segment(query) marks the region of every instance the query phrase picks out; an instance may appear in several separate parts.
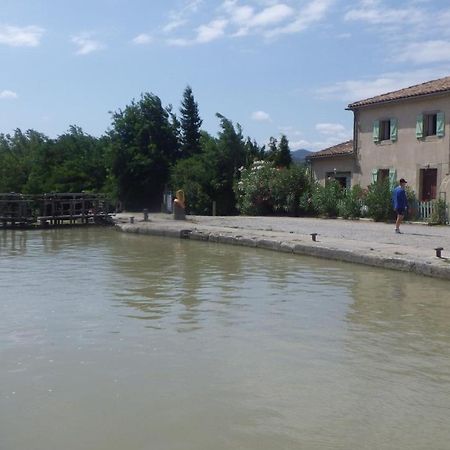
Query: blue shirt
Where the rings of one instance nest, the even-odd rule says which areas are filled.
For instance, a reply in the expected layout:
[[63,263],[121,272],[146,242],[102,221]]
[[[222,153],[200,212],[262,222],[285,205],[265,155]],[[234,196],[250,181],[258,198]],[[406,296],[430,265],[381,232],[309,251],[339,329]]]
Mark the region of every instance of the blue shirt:
[[406,209],[408,205],[407,198],[405,190],[400,186],[398,186],[394,189],[392,198],[393,202],[393,205],[395,210],[402,210]]

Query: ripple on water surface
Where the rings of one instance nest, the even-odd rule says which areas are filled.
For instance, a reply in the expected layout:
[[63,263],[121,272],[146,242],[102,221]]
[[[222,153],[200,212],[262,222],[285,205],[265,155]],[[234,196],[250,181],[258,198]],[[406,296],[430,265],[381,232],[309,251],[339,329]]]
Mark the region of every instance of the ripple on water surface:
[[261,250],[214,244],[122,234],[108,229],[87,228],[34,231],[0,231],[0,403],[0,447],[7,449],[145,449],[191,449],[358,448],[397,449],[448,448],[450,434],[447,423],[450,412],[450,307],[448,282],[376,269]]

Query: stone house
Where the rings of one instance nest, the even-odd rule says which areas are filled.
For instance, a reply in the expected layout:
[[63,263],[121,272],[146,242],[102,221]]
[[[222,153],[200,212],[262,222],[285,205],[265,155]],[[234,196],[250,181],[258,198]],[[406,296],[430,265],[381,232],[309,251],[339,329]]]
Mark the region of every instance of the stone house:
[[354,113],[354,140],[312,154],[309,159],[313,173],[318,180],[324,183],[327,177],[333,176],[338,179],[345,176],[347,185],[358,184],[364,187],[375,181],[389,177],[392,183],[401,178],[407,179],[409,185],[415,192],[419,200],[426,201],[438,198],[450,199],[450,76],[352,103],[346,108]]

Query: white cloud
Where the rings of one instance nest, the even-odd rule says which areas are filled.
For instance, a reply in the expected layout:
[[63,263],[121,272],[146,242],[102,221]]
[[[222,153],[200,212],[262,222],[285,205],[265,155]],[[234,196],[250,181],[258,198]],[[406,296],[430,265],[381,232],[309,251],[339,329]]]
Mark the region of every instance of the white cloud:
[[390,8],[382,4],[378,1],[362,1],[359,8],[351,9],[345,14],[344,19],[347,21],[356,21],[367,22],[374,25],[385,24],[396,24],[403,25],[406,23],[419,23],[423,18],[423,12],[418,8],[411,7],[407,8]]
[[169,33],[175,30],[188,23],[188,17],[193,14],[196,13],[203,2],[203,0],[191,0],[186,3],[184,7],[179,10],[169,12],[169,21],[163,28],[164,33]]
[[318,97],[322,99],[337,99],[346,102],[351,102],[366,99],[374,96],[408,87],[417,84],[441,77],[448,76],[449,70],[448,66],[434,69],[425,69],[409,72],[395,72],[382,74],[375,78],[369,79],[340,81],[328,86],[323,87],[317,90]]
[[339,135],[346,134],[346,132],[345,128],[342,124],[332,123],[317,123],[315,127],[317,131],[321,133],[321,134],[330,135]]
[[153,42],[153,37],[145,33],[142,33],[138,35],[132,40],[133,44],[140,45],[145,45],[150,43]]
[[196,30],[197,36],[193,39],[188,39],[180,38],[170,39],[167,41],[169,45],[180,46],[187,46],[197,44],[202,44],[210,42],[220,38],[225,35],[225,29],[229,21],[222,19],[212,20],[209,24],[199,26]]
[[268,37],[273,37],[284,34],[290,34],[302,32],[316,22],[322,20],[333,4],[336,0],[313,0],[296,13],[295,19],[284,26],[272,29],[264,33]]
[[202,25],[197,28],[197,36],[195,40],[196,43],[206,43],[218,39],[224,35],[224,30],[227,25],[227,21],[223,19],[218,19],[213,21],[206,25]]
[[72,43],[74,43],[78,48],[76,52],[77,55],[86,55],[91,53],[97,51],[104,49],[106,47],[102,43],[96,40],[92,39],[90,33],[83,33],[78,35],[71,38]]
[[416,64],[425,64],[446,61],[450,61],[450,42],[441,40],[430,40],[432,41],[421,42],[417,42],[406,45],[399,56],[399,61],[408,62],[412,62]]
[[9,90],[2,90],[4,91],[0,91],[0,99],[15,99],[18,97],[17,93]]
[[251,118],[253,120],[259,122],[271,122],[271,119],[269,114],[263,111],[256,111],[252,113]]
[[43,35],[45,31],[44,29],[36,26],[19,27],[6,25],[0,25],[0,44],[3,44],[15,47],[34,47],[38,46]]

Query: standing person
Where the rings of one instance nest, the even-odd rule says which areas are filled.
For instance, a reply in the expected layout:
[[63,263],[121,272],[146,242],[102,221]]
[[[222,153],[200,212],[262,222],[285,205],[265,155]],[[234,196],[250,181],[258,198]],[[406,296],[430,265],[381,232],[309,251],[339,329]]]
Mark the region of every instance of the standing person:
[[405,189],[407,182],[404,178],[401,178],[399,182],[401,184],[394,189],[393,194],[393,205],[397,215],[395,228],[395,232],[401,234],[400,227],[404,217],[405,211],[407,210],[408,206],[407,198],[406,194]]

